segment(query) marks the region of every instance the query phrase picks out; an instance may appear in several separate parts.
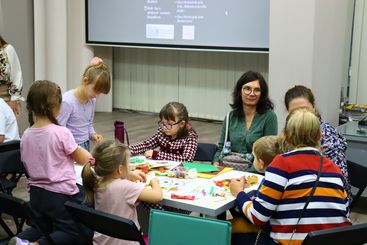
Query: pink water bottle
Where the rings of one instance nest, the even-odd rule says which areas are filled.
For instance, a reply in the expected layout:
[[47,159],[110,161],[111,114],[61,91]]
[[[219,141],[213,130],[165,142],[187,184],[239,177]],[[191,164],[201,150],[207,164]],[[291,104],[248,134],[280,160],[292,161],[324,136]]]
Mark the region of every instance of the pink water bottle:
[[115,138],[117,139],[122,143],[124,143],[124,122],[120,121],[116,121],[114,122],[115,132],[114,130]]

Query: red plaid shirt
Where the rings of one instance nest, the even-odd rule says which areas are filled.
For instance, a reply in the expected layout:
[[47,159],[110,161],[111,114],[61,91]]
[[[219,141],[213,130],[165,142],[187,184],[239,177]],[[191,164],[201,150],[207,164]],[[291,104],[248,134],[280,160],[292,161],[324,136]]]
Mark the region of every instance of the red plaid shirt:
[[[128,146],[132,155],[137,155],[142,154],[149,150],[153,149],[152,159],[159,160],[184,161],[193,161],[197,148],[198,143],[197,142],[198,136],[195,131],[190,130],[188,136],[181,138],[171,139],[171,137],[166,135],[160,127],[155,134],[149,139],[140,143]],[[159,151],[155,150],[153,150],[158,147],[160,147]]]

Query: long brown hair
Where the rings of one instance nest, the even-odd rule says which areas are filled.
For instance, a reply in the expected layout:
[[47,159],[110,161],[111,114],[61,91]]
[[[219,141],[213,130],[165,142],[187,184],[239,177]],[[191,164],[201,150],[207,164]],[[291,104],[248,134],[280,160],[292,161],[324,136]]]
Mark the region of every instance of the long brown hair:
[[61,105],[62,100],[62,96],[60,87],[56,83],[46,80],[38,80],[33,83],[30,88],[28,93],[27,98],[28,121],[31,126],[34,124],[34,120],[33,115],[38,116],[46,117],[54,124],[58,125],[57,119],[55,118],[54,113],[55,110],[59,110]]
[[98,189],[100,180],[107,176],[109,176],[121,165],[127,166],[130,157],[130,153],[128,147],[116,141],[110,140],[106,140],[97,144],[92,153],[93,158],[94,157],[95,161],[94,163],[88,162],[84,167],[82,173],[83,185],[85,193],[85,199],[87,203],[93,206],[94,204],[94,192]]
[[258,72],[253,71],[249,70],[242,75],[238,80],[234,88],[232,93],[232,97],[233,103],[230,105],[233,110],[235,115],[239,117],[243,116],[243,103],[241,93],[243,85],[248,83],[254,81],[258,80],[261,90],[260,98],[256,107],[256,111],[260,114],[262,114],[269,110],[271,110],[275,107],[269,97],[269,91],[268,86],[264,77]]

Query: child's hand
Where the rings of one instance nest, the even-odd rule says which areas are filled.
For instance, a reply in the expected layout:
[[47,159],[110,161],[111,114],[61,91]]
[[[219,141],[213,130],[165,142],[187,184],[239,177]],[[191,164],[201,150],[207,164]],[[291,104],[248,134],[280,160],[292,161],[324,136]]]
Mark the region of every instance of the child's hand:
[[136,171],[129,172],[128,178],[129,180],[134,182],[138,181],[142,182],[146,182],[146,175],[142,172],[139,170],[134,170]]
[[103,139],[102,135],[94,133],[95,134],[92,134],[90,138],[93,142],[97,143],[103,140]]
[[145,152],[144,155],[144,156],[148,158],[152,158],[153,152],[153,150],[149,150]]
[[218,167],[220,165],[219,162],[213,162],[213,165]]
[[160,183],[158,179],[157,178],[153,178],[152,180],[151,178],[150,184],[152,187],[153,188],[157,186],[158,188],[160,185]]
[[230,190],[233,196],[236,197],[237,197],[238,193],[244,190],[245,184],[245,177],[241,177],[243,178],[232,179],[229,186],[230,186]]

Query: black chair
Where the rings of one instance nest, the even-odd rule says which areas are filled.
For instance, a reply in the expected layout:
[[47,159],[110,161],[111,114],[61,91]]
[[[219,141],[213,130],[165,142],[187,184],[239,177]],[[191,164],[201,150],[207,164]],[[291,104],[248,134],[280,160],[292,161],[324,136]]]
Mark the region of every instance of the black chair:
[[198,143],[198,145],[196,153],[194,159],[194,161],[201,161],[212,162],[217,149],[217,145],[216,144],[206,143]]
[[344,245],[346,244],[351,245],[359,245],[367,243],[367,224],[357,224],[357,225],[321,230],[308,233],[302,244],[305,245],[318,245],[323,244]]
[[89,228],[102,234],[116,238],[125,240],[136,241],[140,243],[140,245],[146,245],[141,233],[133,221],[122,217],[101,211],[82,205],[68,201],[65,204],[65,206],[76,222],[83,224]]
[[21,161],[20,150],[20,140],[15,140],[7,142],[0,144],[0,192],[11,194],[12,191],[16,186],[19,180],[24,173],[25,175],[25,170],[23,165]]
[[16,228],[15,234],[0,216],[0,223],[10,238],[21,232],[22,232],[23,226],[26,220],[30,220],[37,228],[46,238],[50,244],[54,244],[52,240],[49,236],[47,227],[44,227],[41,222],[39,222],[37,217],[31,208],[28,202],[5,193],[0,193],[0,213],[8,214],[13,217]]
[[351,211],[357,201],[358,200],[365,189],[367,185],[367,177],[366,179],[367,173],[367,167],[348,160],[347,164],[349,179],[351,186],[352,186],[358,189],[358,191],[356,195],[355,194],[350,205],[350,209]]

